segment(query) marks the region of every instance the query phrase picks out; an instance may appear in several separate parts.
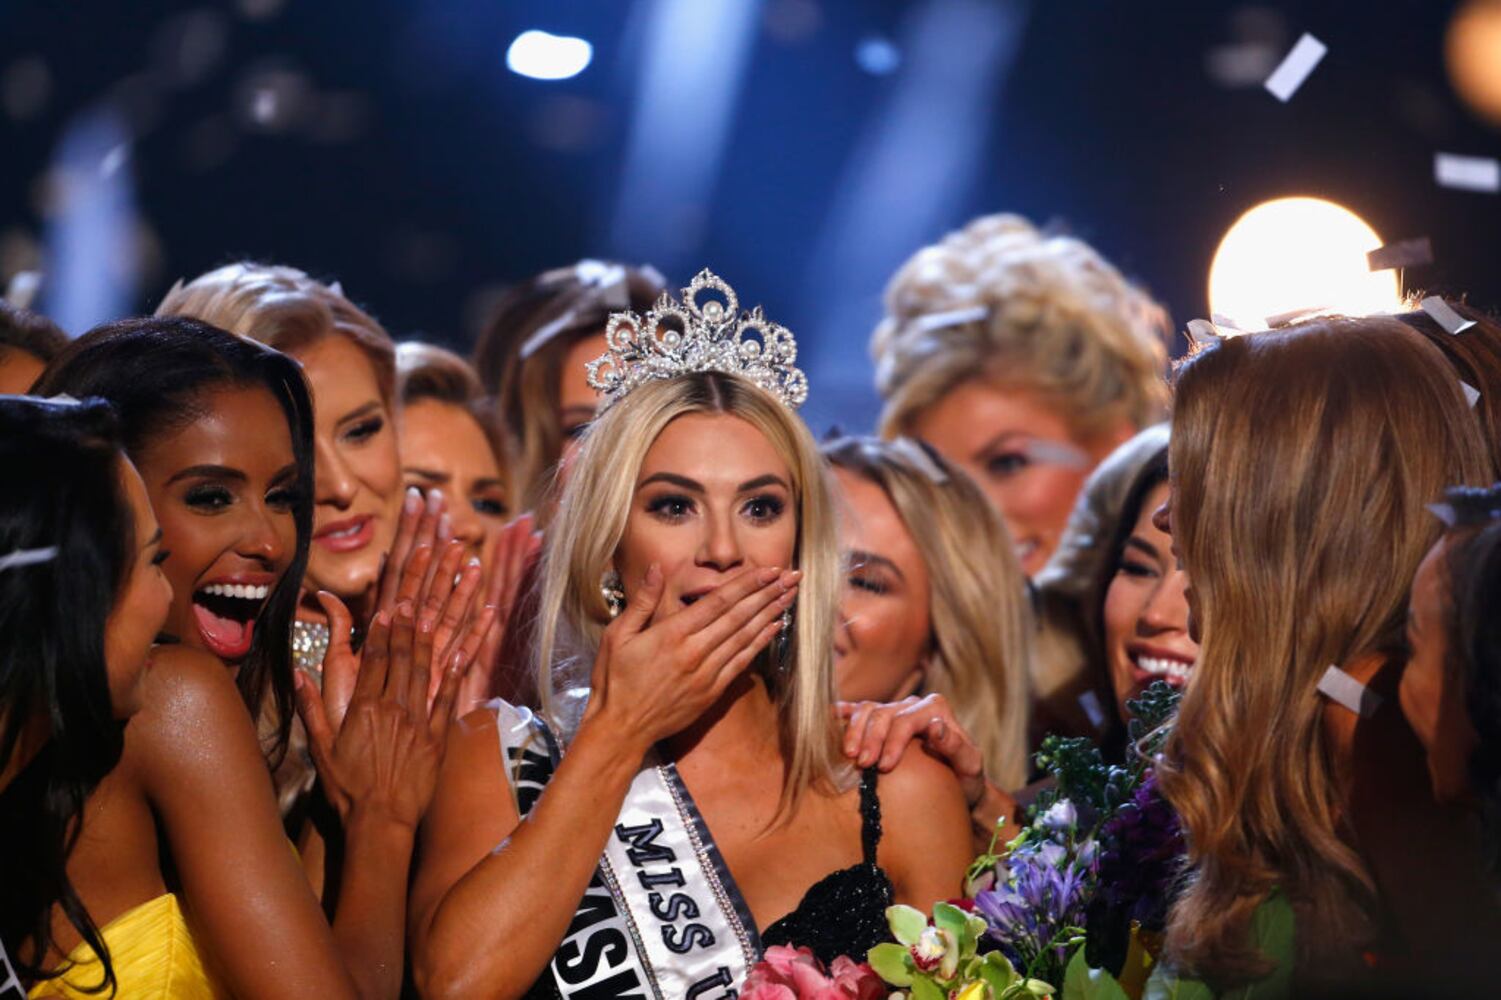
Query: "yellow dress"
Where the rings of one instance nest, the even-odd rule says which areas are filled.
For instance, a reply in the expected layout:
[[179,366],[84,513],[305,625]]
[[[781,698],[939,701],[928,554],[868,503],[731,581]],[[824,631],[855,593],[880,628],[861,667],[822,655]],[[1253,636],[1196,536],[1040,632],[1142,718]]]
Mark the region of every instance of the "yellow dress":
[[[108,949],[118,985],[118,1000],[218,1000],[229,995],[213,982],[201,961],[194,942],[175,895],[166,893],[119,915],[100,931]],[[63,976],[38,982],[29,993],[31,1000],[55,997],[65,1000],[96,1000],[108,994],[83,992],[83,988],[99,983],[103,971],[88,943],[82,941],[67,957],[72,966]]]

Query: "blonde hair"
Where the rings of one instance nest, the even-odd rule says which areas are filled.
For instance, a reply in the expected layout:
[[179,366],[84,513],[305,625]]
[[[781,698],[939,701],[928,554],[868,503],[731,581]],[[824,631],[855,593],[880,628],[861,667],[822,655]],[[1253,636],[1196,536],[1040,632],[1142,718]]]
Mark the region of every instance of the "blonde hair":
[[156,316],[189,316],[290,354],[335,333],[344,336],[364,353],[372,365],[383,402],[394,411],[395,349],[391,337],[377,321],[346,298],[338,285],[328,286],[292,267],[239,262],[215,269],[187,283],[179,280],[161,301]]
[[600,586],[622,539],[643,460],[662,430],[675,418],[692,413],[730,414],[757,428],[788,465],[798,522],[795,561],[802,572],[791,635],[781,664],[770,651],[759,662],[778,710],[781,744],[787,767],[782,804],[789,807],[811,783],[838,775],[837,734],[833,712],[833,635],[840,581],[835,523],[825,469],[809,431],[795,415],[767,393],[739,375],[708,372],[649,382],[631,391],[593,423],[568,478],[556,517],[546,535],[537,667],[538,690],[543,713],[562,731],[572,727],[560,714],[557,696],[569,679],[555,675],[566,664],[588,671],[610,618]]
[[1339,959],[1352,959],[1374,930],[1375,885],[1358,852],[1342,837],[1349,761],[1336,759],[1326,743],[1318,684],[1326,668],[1373,654],[1400,656],[1411,580],[1441,525],[1423,509],[1450,484],[1490,482],[1488,454],[1455,376],[1436,349],[1394,318],[1332,319],[1226,340],[1183,362],[1178,376],[1170,447],[1172,534],[1194,588],[1202,650],[1158,772],[1162,791],[1182,818],[1192,870],[1171,912],[1167,933],[1168,953],[1189,971],[1223,985],[1265,974],[1267,966],[1250,941],[1251,915],[1274,887],[1283,890],[1298,913],[1300,967],[1312,975],[1339,974]]
[[941,693],[950,702],[959,721],[980,745],[987,773],[1004,788],[1015,789],[1025,784],[1028,770],[1027,739],[1030,665],[1035,627],[1026,584],[1005,524],[988,499],[962,470],[908,438],[888,443],[873,438],[850,438],[824,445],[824,454],[830,463],[875,483],[884,491],[909,531],[929,571],[933,654],[923,682],[926,691]]
[[[407,340],[396,347],[396,394],[403,407],[424,400],[449,404],[464,410],[479,426],[503,475],[508,472],[508,451],[504,436],[495,417],[492,400],[485,395],[482,385],[470,364],[456,353],[435,345]],[[508,501],[513,501],[512,486],[508,476],[505,490]]]
[[879,424],[882,438],[910,433],[920,414],[959,384],[978,376],[1034,393],[1064,417],[1080,442],[1109,433],[1123,423],[1137,429],[1160,419],[1168,401],[1164,374],[1170,330],[1165,310],[1079,238],[1044,234],[1018,215],[1002,214],[981,217],[913,255],[892,277],[885,294],[886,315],[873,334],[870,348],[877,365],[877,388],[886,403]]

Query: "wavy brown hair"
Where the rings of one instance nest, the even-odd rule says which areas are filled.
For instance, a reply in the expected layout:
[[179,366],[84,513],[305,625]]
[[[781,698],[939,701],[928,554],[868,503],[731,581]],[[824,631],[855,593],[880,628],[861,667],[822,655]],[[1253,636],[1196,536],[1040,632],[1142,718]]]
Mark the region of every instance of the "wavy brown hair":
[[1202,650],[1159,771],[1162,790],[1183,819],[1191,870],[1168,921],[1167,951],[1182,968],[1221,986],[1257,977],[1269,969],[1251,941],[1251,916],[1275,887],[1288,896],[1298,916],[1299,968],[1336,970],[1373,936],[1376,898],[1374,882],[1347,834],[1344,792],[1350,761],[1336,759],[1325,737],[1318,683],[1326,668],[1371,655],[1400,657],[1411,580],[1440,527],[1424,508],[1451,483],[1485,483],[1491,478],[1487,450],[1452,369],[1435,347],[1394,318],[1330,318],[1223,341],[1189,358],[1178,371],[1170,453],[1173,537],[1193,586]]

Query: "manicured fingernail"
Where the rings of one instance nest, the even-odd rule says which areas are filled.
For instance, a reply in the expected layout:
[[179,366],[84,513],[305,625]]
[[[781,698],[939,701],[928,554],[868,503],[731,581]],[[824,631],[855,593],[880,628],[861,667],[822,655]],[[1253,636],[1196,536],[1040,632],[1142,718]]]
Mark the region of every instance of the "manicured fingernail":
[[790,607],[794,602],[796,598],[796,591],[788,591],[781,596],[778,600],[778,604],[782,607]]
[[404,505],[404,511],[408,514],[416,514],[421,508],[423,500],[421,491],[415,487],[411,487],[407,489]]
[[429,513],[436,513],[443,506],[444,498],[440,489],[433,489],[427,492],[427,509]]
[[446,512],[440,516],[437,529],[438,539],[447,541],[451,537],[452,531],[451,518]]
[[781,586],[785,589],[798,582],[802,576],[801,571],[794,570],[790,570],[781,574],[780,581]]
[[780,574],[779,570],[773,567],[770,567],[759,570],[756,577],[758,583],[765,585],[777,580]]

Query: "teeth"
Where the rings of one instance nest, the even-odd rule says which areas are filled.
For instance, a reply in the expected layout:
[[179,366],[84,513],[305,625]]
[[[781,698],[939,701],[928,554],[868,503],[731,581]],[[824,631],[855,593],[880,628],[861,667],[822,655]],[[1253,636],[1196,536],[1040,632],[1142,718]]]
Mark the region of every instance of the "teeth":
[[263,600],[268,597],[270,588],[265,586],[222,584],[213,584],[200,591],[208,595],[253,600]]
[[1144,671],[1154,676],[1164,677],[1170,680],[1181,682],[1186,681],[1192,669],[1192,664],[1176,660],[1142,656],[1137,659],[1137,665]]
[[328,533],[330,537],[349,537],[357,533],[361,529],[361,524],[355,524],[348,528]]

